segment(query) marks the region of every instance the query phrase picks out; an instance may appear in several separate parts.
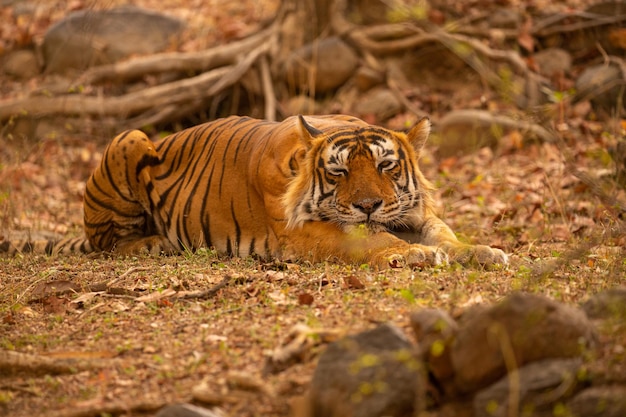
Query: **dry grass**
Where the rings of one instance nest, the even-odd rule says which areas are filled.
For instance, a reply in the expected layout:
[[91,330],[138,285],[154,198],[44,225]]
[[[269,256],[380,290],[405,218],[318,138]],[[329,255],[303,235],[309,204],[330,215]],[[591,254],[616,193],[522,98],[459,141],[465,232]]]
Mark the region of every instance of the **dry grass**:
[[[264,264],[258,261],[219,259],[210,251],[172,257],[113,259],[78,256],[53,258],[30,256],[0,259],[0,349],[63,358],[86,358],[105,367],[41,377],[25,374],[0,379],[0,409],[13,416],[62,413],[87,407],[108,411],[103,405],[148,406],[191,400],[192,389],[204,381],[230,415],[288,415],[288,401],[304,392],[315,365],[316,348],[301,362],[276,375],[263,375],[267,352],[279,346],[296,324],[354,332],[388,320],[408,330],[408,313],[421,306],[441,307],[457,315],[473,303],[494,302],[515,289],[545,294],[568,303],[579,303],[592,294],[624,283],[625,271],[623,236],[608,237],[609,229],[619,223],[592,193],[567,173],[551,145],[533,145],[515,152],[495,156],[488,150],[436,165],[433,155],[423,157],[424,171],[438,183],[442,212],[462,238],[497,245],[512,254],[512,264],[506,269],[490,271],[452,266],[422,270],[371,271],[362,267],[329,264],[317,265]],[[80,233],[82,181],[104,145],[93,146],[66,139],[54,139],[29,149],[18,143],[3,149],[1,226],[5,236],[46,235],[55,232]],[[199,301],[157,296],[152,300],[138,299],[137,295],[210,289],[227,276],[235,277],[216,296]],[[259,380],[275,394],[232,388],[242,377],[251,380]],[[41,290],[74,284],[68,294],[50,296]],[[116,291],[93,293],[87,287],[107,281]],[[593,155],[597,144],[591,140],[580,145],[580,155]],[[590,171],[604,169],[598,158],[588,157],[583,161]],[[142,415],[136,410],[123,415]]]

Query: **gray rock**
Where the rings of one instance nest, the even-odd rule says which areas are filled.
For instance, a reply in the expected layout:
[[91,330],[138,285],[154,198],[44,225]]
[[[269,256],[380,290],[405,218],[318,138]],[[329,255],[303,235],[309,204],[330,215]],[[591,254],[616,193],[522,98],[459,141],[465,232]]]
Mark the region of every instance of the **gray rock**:
[[626,416],[626,386],[600,386],[589,388],[579,393],[567,403],[567,407],[573,417],[622,417]]
[[593,319],[599,319],[614,318],[619,320],[626,321],[626,287],[617,287],[592,295],[587,301],[582,304],[582,308],[588,316]]
[[393,116],[401,111],[403,107],[399,100],[389,89],[382,87],[375,87],[363,94],[355,104],[353,111],[360,116],[366,116],[371,115],[375,116],[377,120],[386,119]]
[[[550,409],[558,402],[564,402],[582,382],[577,376],[583,361],[579,358],[571,359],[550,359],[531,363],[505,376],[497,382],[479,392],[473,399],[474,417],[503,417],[513,415],[523,415],[523,410],[531,409],[535,411]],[[515,410],[511,410],[511,398],[516,399]]]
[[458,155],[464,155],[470,152],[474,152],[483,147],[497,148],[502,136],[514,130],[521,131],[527,140],[537,139],[543,142],[549,142],[554,140],[553,136],[541,126],[522,120],[516,120],[506,116],[492,113],[484,110],[470,109],[453,110],[441,118],[437,126],[437,131],[433,136],[433,141],[438,147],[438,154],[443,157]]
[[329,345],[326,351],[321,355],[311,383],[309,398],[312,417],[369,417],[390,416],[410,416],[416,408],[424,407],[423,396],[424,384],[422,372],[422,365],[416,358],[411,344],[399,329],[389,324],[383,324],[372,330],[344,338]]
[[317,114],[321,107],[313,98],[303,95],[298,95],[293,97],[289,98],[285,104],[285,110],[286,114],[291,115],[300,115]]
[[488,20],[489,22],[489,27],[494,28],[505,28],[514,29],[518,28],[522,20],[522,15],[514,9],[508,8],[500,8],[489,14]]
[[[347,81],[355,71],[358,65],[358,56],[347,44],[337,37],[330,37],[314,43],[306,45],[290,54],[285,63],[284,71],[287,82],[297,89],[311,91],[313,82],[316,93],[325,93],[335,89]],[[310,73],[315,75],[314,80],[309,80]]]
[[454,342],[451,348],[451,357],[455,375],[455,385],[460,392],[472,392],[482,388],[500,379],[506,372],[505,356],[519,367],[535,361],[551,358],[567,358],[578,357],[595,343],[596,339],[592,324],[584,313],[579,309],[559,303],[540,295],[521,293],[514,293],[493,307],[479,310],[462,320]]
[[5,74],[16,78],[24,80],[32,78],[40,73],[40,66],[36,55],[33,51],[26,49],[22,50],[18,50],[8,53],[3,60],[2,68]]
[[133,55],[148,54],[165,50],[172,42],[173,37],[183,29],[183,22],[154,12],[134,7],[122,7],[116,9],[100,11],[82,11],[71,14],[51,27],[45,34],[42,47],[46,71],[50,73],[64,73],[71,69],[82,70],[90,66],[113,63]]
[[538,52],[534,55],[534,59],[540,74],[550,77],[556,74],[567,73],[571,70],[572,64],[572,55],[566,50],[559,48],[547,48]]
[[585,69],[578,78],[575,83],[576,93],[575,101],[582,100],[590,100],[592,106],[596,112],[612,115],[623,101],[626,82],[622,77],[621,71],[616,65],[597,65]]
[[439,309],[425,308],[414,312],[410,316],[410,322],[418,343],[420,356],[426,365],[428,370],[440,385],[453,376],[453,371],[450,353],[450,348],[455,335],[458,331],[458,325],[447,312]]
[[360,66],[355,75],[355,83],[357,87],[361,92],[365,92],[375,86],[382,84],[385,80],[385,76],[384,72],[376,70],[372,68],[365,66]]

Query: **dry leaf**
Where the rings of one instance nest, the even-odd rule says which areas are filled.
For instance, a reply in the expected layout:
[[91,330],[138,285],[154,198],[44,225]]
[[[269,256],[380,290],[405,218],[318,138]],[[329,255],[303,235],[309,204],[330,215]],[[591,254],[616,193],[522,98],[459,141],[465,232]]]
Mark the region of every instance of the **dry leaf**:
[[365,287],[361,280],[354,275],[350,275],[345,277],[344,278],[344,282],[346,287],[350,289],[364,289]]
[[301,305],[312,305],[314,301],[314,296],[309,293],[302,293],[298,294],[298,304]]

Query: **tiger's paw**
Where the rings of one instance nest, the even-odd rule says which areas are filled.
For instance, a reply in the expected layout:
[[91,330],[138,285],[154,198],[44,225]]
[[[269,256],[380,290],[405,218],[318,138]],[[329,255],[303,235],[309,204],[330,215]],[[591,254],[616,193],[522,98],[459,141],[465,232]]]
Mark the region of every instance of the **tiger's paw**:
[[409,267],[414,268],[421,268],[439,265],[448,262],[448,255],[441,249],[434,247],[425,246],[417,244],[411,244],[397,248],[389,248],[376,255],[374,264],[380,269]]
[[152,236],[123,240],[119,241],[113,250],[113,252],[122,255],[174,255],[179,253],[178,249],[166,238],[163,236],[156,235]]
[[446,248],[446,251],[451,261],[459,263],[463,265],[477,264],[486,267],[491,267],[497,265],[507,265],[509,261],[508,255],[500,249],[491,247],[484,245],[459,245]]

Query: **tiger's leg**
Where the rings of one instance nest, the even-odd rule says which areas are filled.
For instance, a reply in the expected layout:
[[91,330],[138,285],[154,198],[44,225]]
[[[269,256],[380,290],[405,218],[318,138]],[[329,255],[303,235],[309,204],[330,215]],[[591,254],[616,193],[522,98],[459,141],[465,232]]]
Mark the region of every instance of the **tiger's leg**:
[[496,264],[504,265],[508,264],[508,257],[502,250],[484,245],[477,245],[467,244],[459,241],[448,225],[435,215],[428,215],[421,228],[421,236],[420,243],[424,245],[437,248],[445,252],[449,260],[465,265],[475,263],[485,266],[490,266]]
[[101,162],[86,184],[84,203],[84,224],[86,236],[96,250],[109,251],[124,254],[138,253],[144,251],[152,253],[177,252],[176,248],[162,233],[163,227],[156,224],[154,214],[160,199],[151,177],[151,167],[159,164],[159,157],[152,142],[143,132],[136,130],[124,132],[115,138],[106,149]]

